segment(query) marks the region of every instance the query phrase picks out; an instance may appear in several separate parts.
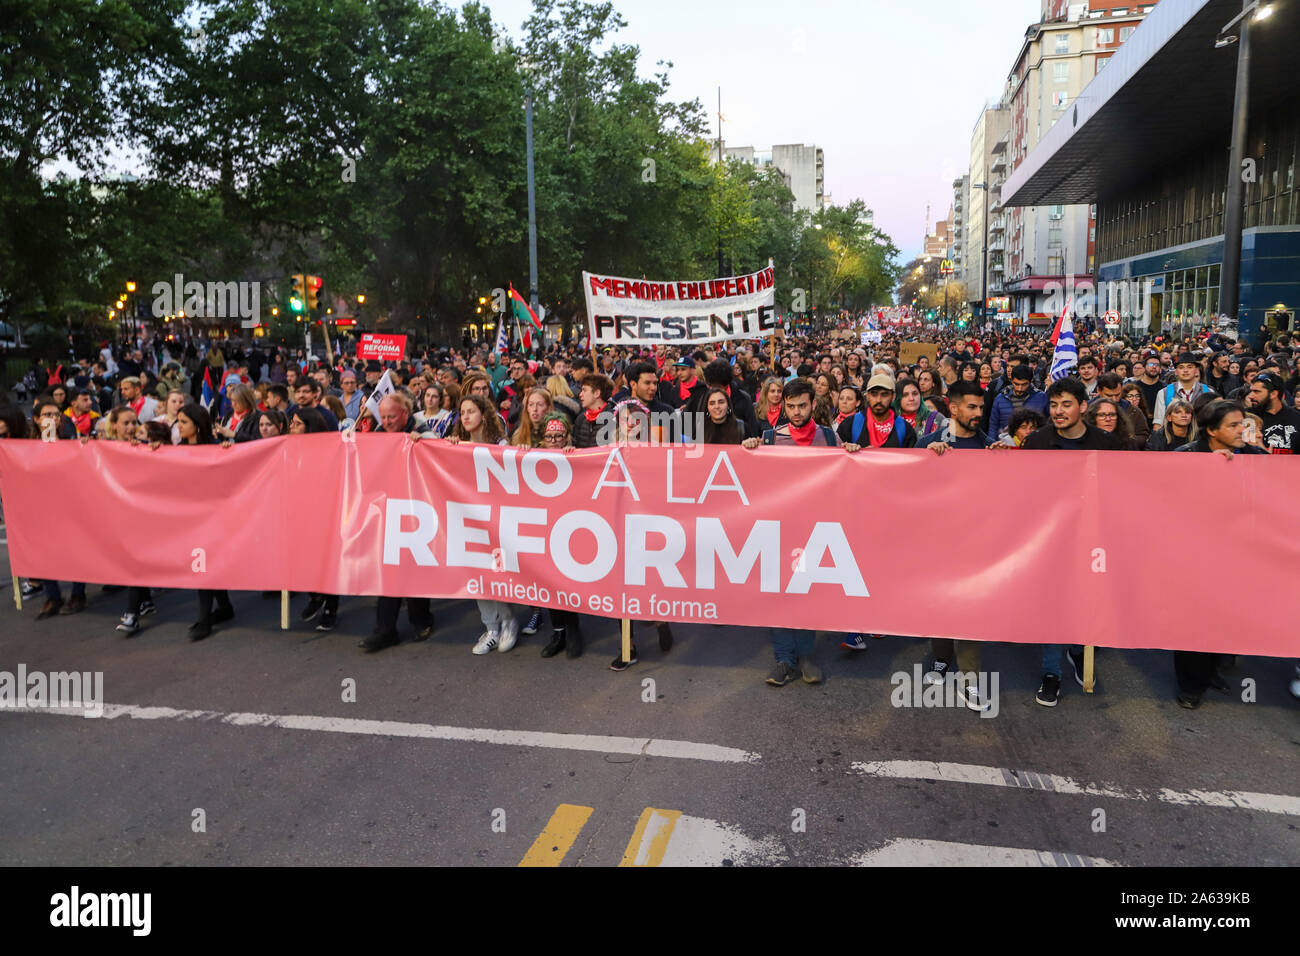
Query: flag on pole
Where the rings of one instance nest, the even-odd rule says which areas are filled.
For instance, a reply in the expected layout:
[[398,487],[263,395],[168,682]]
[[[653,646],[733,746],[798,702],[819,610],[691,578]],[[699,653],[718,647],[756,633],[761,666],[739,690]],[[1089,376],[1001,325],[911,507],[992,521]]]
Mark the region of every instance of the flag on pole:
[[201,402],[204,408],[210,408],[212,404],[215,394],[212,385],[210,374],[210,366],[205,366],[201,389]]
[[375,421],[379,422],[379,404],[383,397],[395,392],[395,388],[391,380],[391,369],[385,371],[366,402],[364,408],[370,411],[371,415]]
[[1072,298],[1067,300],[1066,304],[1054,327],[1050,340],[1051,344],[1056,345],[1060,336],[1063,322],[1070,309],[1072,302]]
[[526,322],[534,329],[540,332],[542,328],[541,320],[519,293],[510,284],[508,289],[514,315],[518,321]]
[[1071,322],[1068,313],[1063,314],[1059,337],[1053,355],[1049,375],[1050,380],[1054,382],[1066,377],[1078,364],[1078,355]]
[[499,329],[495,349],[497,353],[503,354],[509,352],[509,345],[508,326],[502,315],[502,319],[499,323]]

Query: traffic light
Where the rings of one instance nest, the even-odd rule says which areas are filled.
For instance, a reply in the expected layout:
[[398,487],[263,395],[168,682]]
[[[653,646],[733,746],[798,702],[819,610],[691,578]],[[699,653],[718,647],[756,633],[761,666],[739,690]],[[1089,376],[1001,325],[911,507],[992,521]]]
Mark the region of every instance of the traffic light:
[[291,275],[291,292],[288,302],[289,311],[299,316],[306,310],[306,283],[305,276],[301,274]]
[[315,313],[322,307],[324,299],[323,292],[323,280],[320,276],[307,275],[306,280],[306,297],[308,312]]

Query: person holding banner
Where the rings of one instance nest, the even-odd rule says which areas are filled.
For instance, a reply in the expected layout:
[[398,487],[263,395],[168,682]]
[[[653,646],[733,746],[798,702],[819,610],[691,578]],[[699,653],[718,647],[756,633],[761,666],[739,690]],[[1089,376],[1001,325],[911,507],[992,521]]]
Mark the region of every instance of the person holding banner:
[[609,401],[614,392],[614,383],[609,377],[595,372],[584,375],[579,390],[579,400],[582,410],[574,422],[572,440],[576,448],[589,448],[598,446],[599,422],[602,414],[608,411]]
[[[378,399],[376,431],[388,433],[408,433],[415,441],[417,434],[414,428],[413,403],[406,393],[391,391]],[[401,642],[396,628],[403,598],[381,596],[377,599],[375,628],[371,635],[358,643],[366,652],[373,653]],[[416,631],[415,641],[424,641],[434,633],[434,622],[429,597],[406,597],[408,620]],[[381,392],[377,384],[375,392]]]
[[[464,443],[508,444],[501,419],[488,400],[477,394],[463,397],[459,411],[459,419],[446,440],[452,444]],[[519,633],[513,607],[509,603],[479,598],[476,601],[485,630],[472,648],[472,653],[481,656],[493,651],[506,652],[515,646]],[[548,396],[546,390],[536,390]],[[533,426],[528,423],[529,435]]]
[[775,429],[786,422],[784,411],[783,391],[784,383],[782,379],[774,376],[764,380],[759,391],[759,399],[756,410],[756,416],[762,430]]
[[[761,445],[777,445],[788,447],[840,446],[841,442],[834,429],[817,425],[813,420],[815,390],[807,378],[794,378],[783,386],[783,401],[787,424],[765,430],[762,438],[747,438],[741,445],[752,451]],[[824,674],[812,658],[817,631],[782,627],[772,627],[768,629],[776,663],[764,682],[771,686],[784,686],[796,677],[801,677],[805,683],[814,684],[824,681]],[[860,450],[857,445],[845,445],[845,450],[852,453]]]

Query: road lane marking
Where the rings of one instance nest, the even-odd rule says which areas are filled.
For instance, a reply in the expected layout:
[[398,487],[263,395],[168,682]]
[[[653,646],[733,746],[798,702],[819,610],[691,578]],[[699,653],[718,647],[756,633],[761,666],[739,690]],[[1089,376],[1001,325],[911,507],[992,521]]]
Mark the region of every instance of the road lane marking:
[[886,778],[926,780],[1046,791],[1055,793],[1141,801],[1154,801],[1184,806],[1195,806],[1252,810],[1300,817],[1300,796],[1236,791],[1178,791],[1170,789],[1150,790],[1081,782],[1059,775],[955,763],[899,760],[895,761],[855,762],[851,768],[862,775]]
[[520,867],[558,867],[595,809],[589,807],[567,804],[562,804],[557,808],[540,834],[519,864]]
[[[104,704],[103,719],[169,720],[214,722],[235,726],[251,726],[333,733],[432,739],[637,756],[652,756],[726,763],[752,763],[762,759],[759,754],[712,744],[675,740],[447,726],[394,721],[300,715],[286,715],[177,709],[171,707]],[[84,716],[81,710],[47,708],[23,712]]]
[[621,867],[656,867],[661,864],[676,825],[681,815],[681,811],[646,808],[641,815],[619,865]]
[[1104,859],[1060,852],[920,839],[897,838],[889,841],[882,847],[865,852],[852,861],[853,865],[866,867],[903,866],[926,867],[979,866],[1060,867],[1115,867],[1121,865]]

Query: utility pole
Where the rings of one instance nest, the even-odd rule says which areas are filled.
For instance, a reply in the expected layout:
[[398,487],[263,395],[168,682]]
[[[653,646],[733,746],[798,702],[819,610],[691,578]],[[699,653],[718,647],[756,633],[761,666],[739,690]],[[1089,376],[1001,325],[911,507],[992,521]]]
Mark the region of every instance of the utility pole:
[[[718,137],[717,141],[719,172],[725,173],[723,166],[723,150],[721,100],[721,89],[719,85],[718,90]],[[722,277],[724,273],[724,261],[721,231],[717,237],[717,277]]]
[[526,93],[526,165],[528,204],[529,281],[530,303],[534,314],[538,313],[539,303],[535,190],[533,135],[533,95],[530,83]]
[[[1243,217],[1243,194],[1244,188],[1242,168],[1245,151],[1248,122],[1250,67],[1250,17],[1245,14],[1252,5],[1251,0],[1243,0],[1243,13],[1240,17],[1234,106],[1224,214],[1224,246],[1219,303],[1219,311],[1233,319],[1238,319]],[[1230,27],[1225,26],[1220,35]]]

